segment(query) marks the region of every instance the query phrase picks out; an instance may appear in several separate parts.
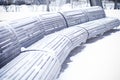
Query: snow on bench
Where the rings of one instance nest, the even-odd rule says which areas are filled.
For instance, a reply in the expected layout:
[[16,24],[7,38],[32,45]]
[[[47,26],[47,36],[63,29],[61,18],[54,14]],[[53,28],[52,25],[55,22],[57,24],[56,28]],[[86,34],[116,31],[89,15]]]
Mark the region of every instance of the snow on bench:
[[17,38],[14,33],[10,28],[9,29],[7,24],[6,26],[6,24],[1,22],[0,25],[0,68],[3,66],[18,55],[20,52],[20,46],[18,42]]
[[52,80],[56,79],[58,75],[61,68],[61,67],[58,60],[57,59],[57,58],[52,55],[48,55],[52,53],[47,54],[49,53],[46,52],[44,51],[27,51],[29,52],[24,52],[22,53],[9,63],[6,65],[1,69],[0,70],[0,80]]

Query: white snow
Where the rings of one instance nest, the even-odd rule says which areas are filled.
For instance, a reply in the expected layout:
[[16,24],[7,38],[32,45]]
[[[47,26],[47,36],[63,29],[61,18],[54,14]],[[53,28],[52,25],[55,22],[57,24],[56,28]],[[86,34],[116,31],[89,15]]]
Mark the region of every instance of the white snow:
[[[108,32],[107,32],[102,36],[92,39],[88,40],[86,44],[79,47],[78,47],[72,51],[70,55],[67,59],[63,65],[63,67],[61,71],[61,73],[57,80],[120,80],[120,26],[116,29],[114,29]],[[120,19],[119,12],[120,12],[119,10],[117,11],[111,10],[111,14],[110,11],[110,10],[108,11],[106,11],[107,16],[116,17]],[[112,14],[112,12],[113,12],[115,13]]]

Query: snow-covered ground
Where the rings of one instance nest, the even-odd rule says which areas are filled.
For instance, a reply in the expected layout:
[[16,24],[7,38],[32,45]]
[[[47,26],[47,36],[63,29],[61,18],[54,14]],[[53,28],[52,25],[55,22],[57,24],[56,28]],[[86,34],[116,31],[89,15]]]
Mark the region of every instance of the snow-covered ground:
[[[67,59],[63,65],[63,67],[60,74],[59,78],[56,80],[120,80],[120,26],[116,29],[114,29],[105,33],[104,35],[93,39],[88,40],[87,43],[79,47],[78,47],[72,51],[70,55]],[[116,17],[120,19],[120,11],[108,10],[110,11],[106,11],[107,16]]]

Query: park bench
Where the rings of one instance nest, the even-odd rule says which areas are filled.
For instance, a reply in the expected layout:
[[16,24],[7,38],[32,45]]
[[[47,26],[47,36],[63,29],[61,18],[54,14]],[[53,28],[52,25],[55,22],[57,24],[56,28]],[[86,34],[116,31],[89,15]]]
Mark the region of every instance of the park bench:
[[[58,76],[60,72],[61,66],[72,50],[76,47],[81,45],[85,43],[87,39],[93,38],[103,34],[107,31],[111,30],[115,27],[119,26],[120,22],[118,19],[110,18],[106,17],[104,11],[101,7],[96,6],[94,7],[86,8],[78,10],[74,10],[63,12],[54,13],[50,13],[33,17],[30,17],[22,19],[12,21],[8,22],[0,23],[0,31],[1,29],[0,36],[0,62],[1,66],[0,73],[0,80],[55,80]],[[13,56],[12,59],[14,60],[10,61],[9,57],[10,57]],[[4,49],[4,46],[8,46],[6,47]],[[5,55],[7,57],[2,57]],[[7,64],[5,62],[6,60]],[[6,65],[4,66],[1,65]]]

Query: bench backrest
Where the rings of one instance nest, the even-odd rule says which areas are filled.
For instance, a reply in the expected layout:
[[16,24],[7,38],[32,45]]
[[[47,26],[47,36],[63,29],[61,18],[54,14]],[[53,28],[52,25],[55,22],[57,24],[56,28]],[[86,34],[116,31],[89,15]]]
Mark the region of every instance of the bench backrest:
[[67,22],[68,26],[68,27],[80,24],[86,22],[93,20],[100,19],[100,18],[104,18],[105,17],[105,13],[103,9],[101,7],[95,6],[96,7],[85,8],[77,10],[73,10],[64,12],[61,12],[61,13],[65,18]]
[[72,26],[83,23],[88,21],[88,18],[85,13],[81,10],[70,10],[72,11],[61,12],[61,14],[65,17],[68,27]]
[[9,24],[14,30],[20,43],[22,47],[27,47],[34,43],[42,38],[43,38],[44,34],[44,31],[42,23],[41,23],[37,17],[27,17],[29,18],[25,18],[16,20],[9,22]]
[[100,7],[90,7],[92,8],[88,8],[79,10],[67,11],[68,12],[55,13],[51,13],[40,15],[36,17],[32,17],[20,19],[9,22],[9,24],[14,30],[15,31],[19,41],[22,47],[27,47],[31,45],[37,41],[44,37],[44,35],[46,35],[62,29],[68,27],[83,23],[89,21],[102,18],[106,16],[105,15],[104,10]]
[[104,10],[103,8],[102,10],[102,8],[98,6],[93,6],[95,7],[91,7],[83,9],[83,10],[88,18],[89,20],[90,21],[103,18],[106,17]]
[[15,57],[20,53],[20,45],[15,34],[14,35],[14,31],[7,26],[9,25],[5,25],[7,24],[1,22],[0,25],[0,67],[1,67],[7,63]]
[[43,25],[44,30],[46,35],[54,32],[62,29],[67,27],[66,24],[66,23],[62,15],[58,13],[47,13],[49,14],[44,14],[39,16],[40,21]]

